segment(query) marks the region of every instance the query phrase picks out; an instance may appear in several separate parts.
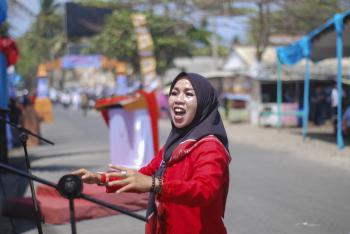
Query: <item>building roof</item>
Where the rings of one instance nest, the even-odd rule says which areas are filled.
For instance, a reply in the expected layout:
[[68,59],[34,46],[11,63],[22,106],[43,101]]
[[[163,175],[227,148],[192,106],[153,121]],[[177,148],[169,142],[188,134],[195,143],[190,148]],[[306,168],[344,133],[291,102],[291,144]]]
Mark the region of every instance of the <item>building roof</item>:
[[226,76],[227,75],[227,71],[222,71],[221,67],[222,67],[224,63],[224,59],[222,58],[215,59],[212,57],[204,56],[200,56],[198,57],[191,57],[175,58],[174,63],[175,67],[173,68],[168,69],[163,77],[164,78],[163,83],[166,84],[170,83],[181,71],[198,73],[204,76],[209,78],[209,76],[216,76],[216,71],[225,72]]
[[[245,62],[249,68],[245,71],[245,75],[248,75],[255,79],[270,80],[276,80],[277,78],[276,51],[276,47],[267,47],[263,55],[261,64],[258,64],[255,58],[255,48],[252,46],[236,46],[234,49],[234,53],[237,53]],[[310,62],[310,79],[321,80],[335,79],[337,72],[337,61],[334,57],[330,59],[326,59],[317,63]],[[303,80],[305,75],[305,67],[306,61],[302,60],[301,62],[292,66],[282,66],[283,73],[282,74],[282,80]],[[350,79],[350,58],[343,58],[342,62],[343,74],[343,79]],[[260,69],[260,73],[256,70]]]
[[[173,80],[176,75],[183,71],[199,73],[208,78],[229,77],[240,75],[250,77],[259,80],[272,81],[277,80],[276,47],[273,46],[267,47],[262,57],[262,63],[258,63],[255,58],[256,51],[254,46],[236,46],[231,49],[231,52],[227,59],[220,58],[216,60],[211,57],[204,56],[200,57],[184,58],[178,58],[174,60],[175,67],[168,69],[163,77],[163,83],[168,84]],[[337,72],[337,60],[333,58],[323,60],[317,63],[310,62],[310,79],[317,80],[335,80]],[[305,74],[305,59],[300,62],[292,66],[282,66],[282,80],[289,81],[293,81],[304,80]],[[350,58],[343,58],[342,62],[343,78],[344,83],[350,82]]]

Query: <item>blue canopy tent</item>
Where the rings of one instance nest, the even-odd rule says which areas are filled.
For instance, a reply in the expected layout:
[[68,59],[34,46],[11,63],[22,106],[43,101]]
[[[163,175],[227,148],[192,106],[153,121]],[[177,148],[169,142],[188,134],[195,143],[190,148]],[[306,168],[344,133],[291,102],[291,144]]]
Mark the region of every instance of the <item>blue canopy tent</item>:
[[342,114],[341,104],[342,98],[342,57],[350,57],[350,10],[345,12],[336,14],[323,25],[306,35],[298,41],[287,46],[277,48],[277,60],[278,78],[277,91],[278,113],[278,119],[283,114],[280,110],[282,99],[281,68],[281,64],[292,65],[298,63],[301,59],[306,59],[306,63],[304,85],[304,101],[303,110],[296,115],[301,115],[303,119],[302,125],[303,127],[302,131],[304,139],[306,137],[309,112],[309,82],[310,74],[309,61],[317,62],[327,58],[337,58],[337,82],[338,96],[337,135],[337,144],[339,149],[343,149],[344,145],[341,128],[342,120],[341,122]]

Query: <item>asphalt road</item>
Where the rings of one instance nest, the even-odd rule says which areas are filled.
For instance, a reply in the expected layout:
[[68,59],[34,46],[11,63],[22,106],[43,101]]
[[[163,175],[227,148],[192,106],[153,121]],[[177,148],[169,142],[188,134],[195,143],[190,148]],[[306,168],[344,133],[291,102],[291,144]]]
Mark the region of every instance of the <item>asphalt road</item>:
[[[230,131],[229,124],[227,128],[230,140],[230,148],[232,156],[230,167],[230,187],[226,209],[225,222],[229,233],[238,234],[350,234],[350,172],[345,170],[312,161],[304,160],[297,156],[297,150],[292,154],[274,150],[263,150],[250,145],[240,145],[235,143],[236,134]],[[95,171],[105,169],[109,159],[108,129],[104,123],[101,116],[95,113],[89,113],[85,119],[78,110],[64,110],[60,108],[55,108],[55,123],[43,125],[42,135],[55,142],[55,146],[44,145],[29,150],[31,155],[33,174],[54,181],[73,170],[80,167],[86,167]],[[118,215],[98,219],[81,221],[76,224],[78,233],[90,234],[94,233],[144,233],[144,223],[124,215]],[[15,220],[17,232],[29,234],[37,233],[34,223],[22,220]],[[44,233],[70,233],[70,225],[50,225],[43,225]],[[161,144],[165,141],[170,128],[169,121],[161,120],[159,124]],[[0,222],[2,223],[1,227],[9,227],[7,218],[1,217]],[[1,229],[0,233],[6,233],[6,229]],[[30,194],[27,188],[26,195]],[[139,214],[145,214],[142,210]]]

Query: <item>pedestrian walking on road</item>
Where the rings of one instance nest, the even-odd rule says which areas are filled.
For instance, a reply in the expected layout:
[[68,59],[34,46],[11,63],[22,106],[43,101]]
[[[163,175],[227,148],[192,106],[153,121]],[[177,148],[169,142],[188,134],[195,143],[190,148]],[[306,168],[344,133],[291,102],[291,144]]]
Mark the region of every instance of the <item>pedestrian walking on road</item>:
[[174,80],[170,88],[169,101],[169,110],[171,117],[172,128],[165,144],[150,163],[138,170],[131,169],[116,165],[110,165],[110,171],[105,173],[94,173],[82,168],[72,173],[80,176],[85,183],[105,185],[108,192],[150,192],[150,196],[147,209],[147,221],[145,233],[191,233],[196,234],[227,233],[223,220],[229,183],[229,163],[231,158],[229,153],[227,136],[218,109],[217,94],[206,78],[194,73],[181,72]]
[[81,107],[83,114],[84,117],[88,116],[87,115],[87,113],[89,105],[89,99],[87,93],[84,93],[84,91],[81,95]]

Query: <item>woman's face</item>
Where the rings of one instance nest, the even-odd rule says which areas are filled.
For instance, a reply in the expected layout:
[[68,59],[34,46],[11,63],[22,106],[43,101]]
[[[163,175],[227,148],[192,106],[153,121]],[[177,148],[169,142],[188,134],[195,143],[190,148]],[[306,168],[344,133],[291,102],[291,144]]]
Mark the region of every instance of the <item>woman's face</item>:
[[178,128],[182,128],[187,126],[191,123],[195,116],[197,108],[197,98],[194,90],[192,85],[189,80],[185,77],[178,80],[171,91],[168,102],[169,102],[169,111],[170,111],[173,124]]

